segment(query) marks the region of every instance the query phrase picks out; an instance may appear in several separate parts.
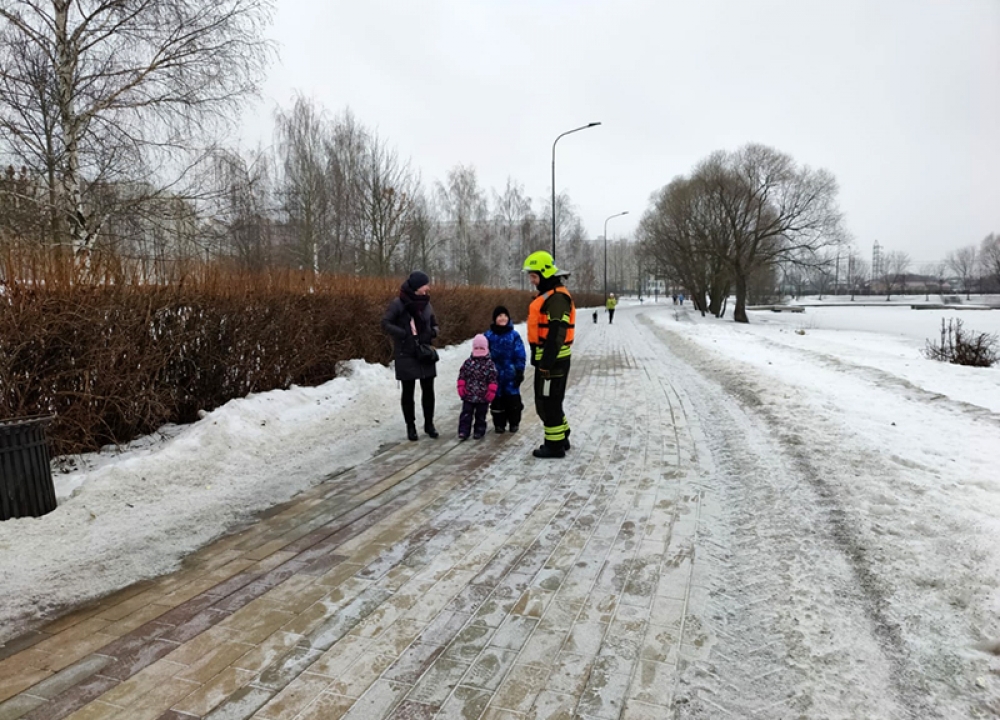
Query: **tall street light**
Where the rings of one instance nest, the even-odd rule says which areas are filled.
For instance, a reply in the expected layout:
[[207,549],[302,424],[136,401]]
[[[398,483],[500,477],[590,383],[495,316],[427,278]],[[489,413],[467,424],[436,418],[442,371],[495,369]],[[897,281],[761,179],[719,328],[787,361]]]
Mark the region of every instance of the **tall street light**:
[[556,189],[555,156],[556,144],[560,139],[566,135],[601,125],[601,122],[592,122],[588,124],[565,132],[559,135],[553,143],[552,150],[552,253],[553,259],[555,259],[556,249]]
[[608,267],[607,258],[608,260],[607,247],[607,225],[609,220],[620,216],[627,215],[629,211],[625,211],[609,216],[604,222],[604,292],[605,302],[607,302],[608,296],[608,277],[607,273]]

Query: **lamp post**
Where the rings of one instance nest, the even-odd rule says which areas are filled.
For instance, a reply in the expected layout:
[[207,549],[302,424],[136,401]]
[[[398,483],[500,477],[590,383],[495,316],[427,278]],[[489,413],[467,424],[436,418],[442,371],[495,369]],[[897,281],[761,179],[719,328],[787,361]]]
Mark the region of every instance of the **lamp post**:
[[604,293],[605,301],[607,304],[608,294],[608,277],[607,273],[608,269],[607,238],[607,225],[609,220],[620,216],[627,215],[629,211],[625,211],[609,216],[604,222]]
[[555,259],[556,249],[556,193],[555,152],[557,142],[563,137],[569,134],[601,125],[601,122],[592,122],[586,125],[564,132],[557,136],[552,146],[552,253],[553,259]]

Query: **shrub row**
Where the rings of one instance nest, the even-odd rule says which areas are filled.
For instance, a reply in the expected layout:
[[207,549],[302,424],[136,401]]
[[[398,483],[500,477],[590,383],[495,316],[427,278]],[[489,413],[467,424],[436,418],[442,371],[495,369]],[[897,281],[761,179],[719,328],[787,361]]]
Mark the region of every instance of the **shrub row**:
[[[392,348],[379,323],[389,300],[397,294],[400,280],[345,278],[313,278],[290,273],[283,276],[234,276],[156,286],[137,284],[10,284],[0,287],[0,418],[55,414],[48,434],[56,454],[91,451],[108,444],[122,444],[168,423],[187,423],[234,398],[291,385],[318,385],[336,376],[338,362],[355,358],[388,364]],[[438,345],[458,343],[487,328],[496,304],[509,306],[516,321],[523,321],[532,294],[515,290],[433,286],[431,298],[443,332]],[[598,304],[600,297],[580,297],[580,304]]]

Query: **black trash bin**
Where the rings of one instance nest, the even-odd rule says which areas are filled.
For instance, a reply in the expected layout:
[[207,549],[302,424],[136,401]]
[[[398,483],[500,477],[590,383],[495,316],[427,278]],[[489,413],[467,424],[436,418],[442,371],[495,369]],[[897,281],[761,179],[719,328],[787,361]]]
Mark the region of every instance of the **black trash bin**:
[[38,517],[54,510],[57,505],[51,473],[50,459],[44,431],[46,426],[53,418],[46,416],[0,420],[0,520],[29,516]]

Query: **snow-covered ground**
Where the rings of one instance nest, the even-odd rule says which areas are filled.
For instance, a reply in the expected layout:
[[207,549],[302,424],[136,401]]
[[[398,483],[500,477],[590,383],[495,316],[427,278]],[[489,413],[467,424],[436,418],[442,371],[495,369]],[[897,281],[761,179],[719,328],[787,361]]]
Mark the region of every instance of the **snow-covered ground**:
[[[399,387],[390,368],[355,360],[345,365],[343,375],[321,386],[263,393],[231,401],[191,425],[164,427],[160,433],[136,441],[127,448],[55,459],[54,476],[59,508],[42,518],[21,518],[0,523],[0,643],[18,634],[28,622],[143,579],[169,572],[187,555],[263,511],[330,477],[373,456],[383,446],[405,438],[399,403]],[[461,364],[471,351],[471,341],[441,350],[436,389],[438,417],[455,417],[461,404],[453,387]]]
[[[964,368],[927,360],[922,353],[926,340],[937,338],[942,318],[961,317],[970,331],[1000,333],[1000,311],[916,311],[903,307],[810,307],[802,314],[752,313],[750,326],[700,316],[690,308],[624,299],[619,310],[636,321],[622,325],[620,341],[649,348],[642,361],[654,363],[690,401],[706,433],[707,477],[725,498],[747,502],[739,527],[707,528],[719,547],[738,548],[725,557],[734,582],[755,585],[736,565],[757,552],[775,554],[776,575],[760,582],[790,584],[784,606],[774,610],[806,640],[784,639],[794,664],[809,672],[822,665],[835,674],[862,658],[889,658],[870,672],[914,697],[886,701],[888,707],[923,707],[924,697],[948,696],[940,705],[928,704],[926,717],[947,717],[938,709],[962,706],[958,698],[1000,684],[1000,429],[1000,369]],[[345,376],[319,387],[268,393],[229,403],[190,427],[171,429],[120,454],[81,458],[81,469],[58,477],[61,506],[47,517],[0,522],[0,641],[17,633],[25,620],[174,568],[183,556],[260,511],[401,439],[397,386],[389,369],[355,361]],[[469,344],[442,351],[437,397],[442,426],[458,414],[453,382]],[[843,580],[844,588],[812,588],[808,569],[798,573],[795,562],[830,565],[818,574]],[[835,606],[838,592],[855,607],[848,612]],[[855,612],[873,627],[866,640]],[[595,328],[582,310],[581,334]]]
[[[916,311],[905,308],[812,308],[801,314],[753,312],[750,326],[703,317],[686,308],[658,314],[654,321],[674,339],[679,356],[718,383],[723,405],[735,399],[744,407],[741,417],[761,420],[796,480],[783,485],[789,494],[799,494],[801,482],[812,486],[811,496],[823,512],[811,507],[770,508],[769,513],[801,512],[840,545],[856,579],[838,591],[864,606],[886,662],[886,684],[903,696],[894,707],[917,708],[920,717],[953,717],[956,707],[977,708],[969,717],[989,717],[998,707],[995,693],[1000,667],[1000,411],[1000,368],[965,368],[928,360],[921,354],[926,340],[939,332],[941,319],[957,315],[948,311]],[[833,625],[826,638],[830,652],[859,654],[856,641],[849,652],[830,619],[805,616],[794,621],[806,636],[820,624]],[[1000,332],[1000,311],[961,313],[969,330]],[[815,612],[816,604],[796,603],[797,592],[789,587],[787,612]],[[752,506],[762,528],[777,524],[776,535],[788,527]],[[805,643],[815,662],[822,657],[823,637]],[[809,554],[814,539],[803,533],[796,541]],[[763,528],[757,551],[770,552]],[[872,710],[872,718],[893,716],[889,710]],[[837,611],[828,604],[823,611],[836,618]],[[711,412],[705,412],[702,421],[712,425]],[[748,456],[756,450],[747,440]]]

